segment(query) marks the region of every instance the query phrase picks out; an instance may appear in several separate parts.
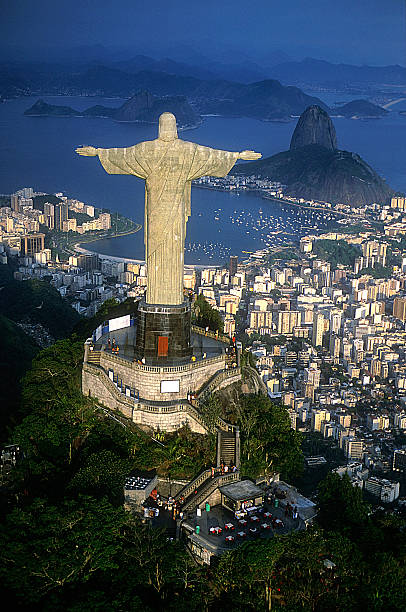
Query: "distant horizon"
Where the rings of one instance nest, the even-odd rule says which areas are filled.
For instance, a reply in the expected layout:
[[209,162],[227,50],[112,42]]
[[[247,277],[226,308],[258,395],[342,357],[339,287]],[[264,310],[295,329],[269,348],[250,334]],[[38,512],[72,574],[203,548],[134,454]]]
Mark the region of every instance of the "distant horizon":
[[[35,51],[21,46],[11,45],[4,45],[0,45],[0,51],[3,57],[2,63],[43,63],[52,64],[81,63],[85,64],[96,63],[102,65],[106,63],[113,63],[132,59],[139,56],[144,56],[158,61],[171,60],[177,63],[200,68],[206,60],[226,66],[239,65],[246,63],[251,63],[265,70],[284,63],[301,63],[309,60],[325,62],[334,65],[347,65],[357,67],[364,67],[381,68],[395,66],[406,68],[406,57],[394,63],[372,62],[361,62],[346,60],[337,60],[317,55],[290,56],[282,49],[274,49],[269,52],[270,57],[281,55],[280,61],[267,61],[263,59],[248,56],[234,57],[214,55],[199,56],[199,51],[191,47],[192,56],[180,58],[176,51],[172,54],[163,52],[158,53],[152,49],[131,49],[127,47],[111,46],[99,44],[68,46],[37,46]],[[106,57],[108,53],[112,53],[110,57]],[[99,54],[94,53],[98,50]]]
[[210,60],[229,64],[246,61],[267,67],[270,55],[280,52],[296,61],[311,57],[334,63],[343,63],[358,66],[371,66],[406,65],[406,5],[404,0],[342,0],[339,4],[334,0],[314,0],[304,7],[303,0],[291,0],[287,3],[279,0],[256,0],[248,6],[246,0],[208,0],[204,3],[192,3],[188,0],[156,0],[148,4],[141,0],[121,0],[118,7],[106,0],[86,0],[80,3],[73,3],[69,0],[36,0],[18,0],[0,4],[0,47],[5,51],[19,48],[25,61],[39,57],[45,61],[49,52],[57,54],[82,47],[108,49],[119,54],[125,49],[135,54],[142,53],[152,57],[163,58],[167,57],[193,65],[197,60],[208,56]]

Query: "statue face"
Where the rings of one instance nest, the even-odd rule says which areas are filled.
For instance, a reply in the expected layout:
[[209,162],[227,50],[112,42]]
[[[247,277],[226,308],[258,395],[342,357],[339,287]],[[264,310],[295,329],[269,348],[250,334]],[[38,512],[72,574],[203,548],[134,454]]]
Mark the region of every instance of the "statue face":
[[159,133],[158,138],[165,141],[170,141],[178,138],[176,123],[176,117],[171,113],[163,113],[159,119]]

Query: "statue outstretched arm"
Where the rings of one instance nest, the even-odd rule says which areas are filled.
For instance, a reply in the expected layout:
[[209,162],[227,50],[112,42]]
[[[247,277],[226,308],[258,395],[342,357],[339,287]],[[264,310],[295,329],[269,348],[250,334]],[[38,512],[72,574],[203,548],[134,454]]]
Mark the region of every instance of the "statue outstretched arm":
[[98,149],[92,146],[82,146],[84,147],[79,147],[75,149],[76,153],[82,156],[97,156],[98,154]]
[[261,158],[263,154],[250,150],[245,150],[239,153],[239,159],[246,160],[256,160]]
[[254,160],[259,159],[262,155],[253,151],[232,152],[209,148],[196,144],[193,153],[193,160],[189,175],[187,180],[193,180],[205,176],[225,177],[239,159],[248,160]]
[[111,148],[107,149],[101,148],[97,148],[90,146],[78,147],[76,151],[79,155],[92,157],[98,156],[103,167],[108,174],[131,174],[146,180],[148,173],[148,164],[143,157],[140,145],[136,145],[128,148]]

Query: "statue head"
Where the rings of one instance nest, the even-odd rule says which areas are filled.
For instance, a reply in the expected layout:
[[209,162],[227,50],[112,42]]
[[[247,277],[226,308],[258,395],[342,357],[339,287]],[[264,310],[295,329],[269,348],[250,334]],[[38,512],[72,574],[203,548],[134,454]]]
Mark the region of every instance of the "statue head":
[[164,112],[159,118],[159,131],[158,138],[164,141],[170,141],[174,140],[178,138],[176,123],[176,118],[172,113]]

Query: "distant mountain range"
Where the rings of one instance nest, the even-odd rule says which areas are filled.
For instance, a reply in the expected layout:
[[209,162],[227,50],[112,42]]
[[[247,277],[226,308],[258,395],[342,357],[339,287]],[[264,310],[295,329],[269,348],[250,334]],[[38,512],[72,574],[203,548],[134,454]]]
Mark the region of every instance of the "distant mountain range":
[[312,106],[305,110],[300,118],[293,134],[289,151],[285,151],[264,159],[235,166],[231,173],[235,175],[253,175],[278,181],[287,186],[285,193],[299,197],[336,203],[347,203],[357,205],[363,205],[375,202],[386,202],[395,193],[376,172],[357,154],[337,149],[337,140],[334,125],[326,112],[318,106]]
[[346,64],[335,64],[325,61],[311,58],[307,58],[300,62],[286,62],[272,68],[270,76],[290,83],[303,84],[314,84],[347,89],[351,86],[364,86],[373,87],[381,84],[398,86],[399,85],[406,86],[406,68],[398,65],[380,67],[366,66],[357,66]]
[[[147,83],[134,85],[134,76],[140,73],[158,73],[165,86],[164,75],[195,79],[199,81],[222,81],[244,83],[249,83],[267,80],[278,80],[285,84],[316,88],[321,87],[344,91],[353,89],[382,91],[382,88],[406,86],[406,68],[398,65],[381,67],[338,64],[312,58],[307,58],[301,61],[293,61],[284,53],[276,52],[265,59],[263,65],[247,60],[229,64],[207,60],[186,54],[185,57],[191,57],[192,62],[188,63],[167,57],[159,60],[140,54],[127,59],[114,57],[109,58],[108,53],[99,53],[101,60],[97,61],[96,51],[93,60],[85,61],[75,54],[63,62],[3,62],[0,66],[0,96],[7,97],[23,95],[29,93],[39,94],[52,93],[63,94],[87,92],[92,95],[99,93],[111,93],[111,90],[119,91],[119,95],[129,96],[141,88],[147,88],[159,95],[193,95],[193,83],[184,82],[172,83],[172,91],[154,91]],[[122,82],[125,78],[129,79],[128,87]]]
[[[133,74],[126,73],[116,69],[99,66],[88,69],[82,73],[53,75],[50,79],[42,82],[41,89],[48,89],[48,93],[65,93],[65,95],[98,95],[122,97],[131,97],[142,91],[147,91],[156,96],[186,96],[198,115],[220,115],[230,117],[250,117],[266,120],[289,120],[292,115],[299,115],[308,105],[317,104],[327,109],[326,105],[317,98],[307,95],[298,88],[282,86],[278,81],[268,80],[247,84],[222,80],[205,80],[159,72],[143,71]],[[74,111],[60,111],[54,110],[51,114],[78,114]],[[43,109],[35,108],[34,112],[40,110],[43,115]],[[166,104],[165,110],[170,110]],[[34,114],[30,108],[30,114]]]
[[28,116],[53,116],[96,117],[110,118],[117,121],[128,122],[156,123],[162,112],[171,112],[175,114],[179,128],[188,128],[197,126],[201,121],[200,117],[193,109],[184,96],[161,97],[155,96],[147,92],[141,92],[131,98],[118,108],[114,108],[97,105],[90,107],[83,111],[78,111],[68,106],[54,105],[48,104],[41,99],[23,113]]
[[[406,84],[406,68],[393,66],[379,68],[364,66],[360,67],[342,64],[338,65],[319,60],[308,59],[301,62],[287,61],[264,69],[250,61],[234,65],[210,63],[206,66],[194,66],[167,58],[160,61],[140,54],[128,60],[122,59],[101,65],[94,62],[86,64],[18,63],[0,65],[0,99],[25,95],[80,95],[130,98],[141,91],[147,91],[156,96],[185,96],[198,115],[243,116],[266,120],[287,120],[302,113],[306,107],[316,104],[328,111],[327,106],[316,97],[307,95],[299,88],[290,84],[348,90],[352,86],[371,91],[384,83],[386,88],[392,84],[400,95],[399,84]],[[373,109],[366,100],[362,106],[358,100],[357,112],[344,116],[371,117],[383,116],[384,111]],[[238,81],[223,77],[227,74],[241,77]],[[352,111],[341,107],[343,114]],[[247,83],[248,76],[255,81]]]

